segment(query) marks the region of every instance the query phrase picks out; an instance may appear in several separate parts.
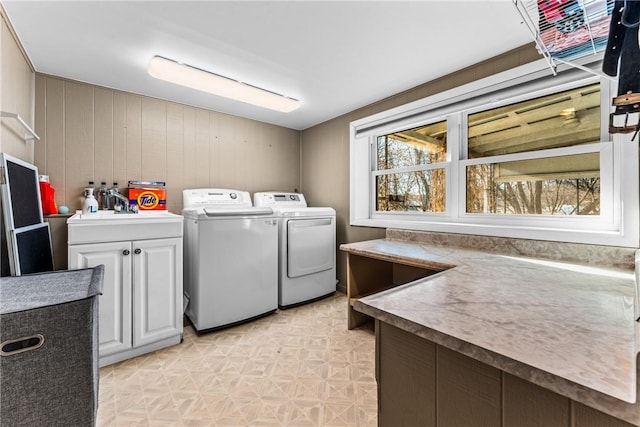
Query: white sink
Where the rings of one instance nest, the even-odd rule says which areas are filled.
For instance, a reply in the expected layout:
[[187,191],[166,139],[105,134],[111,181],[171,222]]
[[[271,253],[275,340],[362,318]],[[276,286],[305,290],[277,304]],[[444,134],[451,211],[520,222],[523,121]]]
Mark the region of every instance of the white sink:
[[135,214],[116,213],[112,211],[100,211],[94,214],[83,214],[79,212],[67,219],[68,229],[68,243],[73,244],[148,239],[163,237],[181,237],[183,232],[182,227],[183,217],[166,211],[146,211]]

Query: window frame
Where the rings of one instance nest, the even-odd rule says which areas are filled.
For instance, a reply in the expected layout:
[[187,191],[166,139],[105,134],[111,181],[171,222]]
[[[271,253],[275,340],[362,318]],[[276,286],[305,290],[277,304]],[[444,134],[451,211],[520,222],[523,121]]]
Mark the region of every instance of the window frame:
[[[351,182],[350,225],[422,230],[619,246],[638,247],[640,238],[640,222],[638,218],[639,197],[637,142],[630,141],[631,134],[608,135],[608,122],[612,94],[616,90],[614,82],[604,77],[595,76],[596,72],[586,72],[584,67],[567,69],[550,78],[544,61],[538,61],[493,76],[352,122],[350,126]],[[508,160],[540,158],[579,153],[600,152],[600,215],[570,216],[515,215],[466,213],[466,165],[495,162]],[[473,159],[467,159],[467,118],[469,114],[593,83],[599,81],[601,91],[601,142]],[[431,169],[444,167],[446,176],[446,207],[444,212],[376,212],[375,178],[376,174],[376,137],[432,123],[443,119],[447,119],[447,162],[429,165]],[[600,67],[601,62],[588,64],[594,70]]]
[[[376,183],[375,181],[377,176],[390,175],[396,173],[403,173],[421,171],[427,171],[439,169],[443,169],[447,178],[450,174],[450,169],[451,159],[449,149],[450,147],[449,136],[447,133],[447,149],[445,161],[441,162],[410,166],[391,169],[377,169],[377,138],[383,135],[378,135],[371,138],[370,142],[371,146],[370,150],[371,162],[371,196],[370,216],[383,218],[389,215],[425,215],[444,216],[449,215],[448,208],[449,187],[447,189],[448,179],[445,180],[445,212],[427,212],[405,211],[376,211],[377,191]],[[448,117],[431,117],[428,121],[421,123],[418,127],[425,126],[441,122],[447,122],[447,129],[449,128]],[[384,135],[390,134],[395,132],[385,132]],[[408,128],[403,127],[397,130],[404,130]]]
[[522,214],[492,214],[470,213],[466,212],[466,194],[467,186],[460,185],[459,203],[461,207],[459,214],[462,219],[469,222],[490,223],[512,223],[516,225],[526,220],[528,224],[543,227],[555,227],[562,226],[568,228],[578,227],[583,228],[587,226],[599,229],[610,229],[613,224],[613,183],[610,178],[613,174],[613,142],[601,142],[597,143],[512,154],[495,156],[469,160],[460,160],[460,182],[466,181],[466,166],[491,163],[497,163],[509,161],[555,158],[579,154],[600,153],[600,186],[601,214],[597,216],[580,215],[570,216],[561,216]]

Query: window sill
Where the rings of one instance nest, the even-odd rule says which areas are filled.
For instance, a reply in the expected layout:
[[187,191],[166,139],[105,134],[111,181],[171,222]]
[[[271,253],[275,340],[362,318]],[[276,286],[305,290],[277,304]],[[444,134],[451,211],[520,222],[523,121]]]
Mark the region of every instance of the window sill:
[[426,220],[386,218],[366,218],[356,219],[352,218],[349,225],[377,228],[389,228],[462,234],[516,238],[587,244],[592,244],[636,248],[640,246],[638,241],[632,236],[627,235],[619,230],[598,230],[549,228],[515,225],[499,225],[458,222],[439,222],[435,220]]

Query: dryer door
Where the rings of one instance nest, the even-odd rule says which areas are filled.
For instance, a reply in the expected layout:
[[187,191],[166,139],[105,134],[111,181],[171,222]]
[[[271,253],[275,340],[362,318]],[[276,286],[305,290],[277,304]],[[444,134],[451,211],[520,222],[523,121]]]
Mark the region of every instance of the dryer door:
[[335,217],[317,219],[292,219],[287,222],[287,276],[291,278],[307,275],[330,269],[334,266],[335,260]]

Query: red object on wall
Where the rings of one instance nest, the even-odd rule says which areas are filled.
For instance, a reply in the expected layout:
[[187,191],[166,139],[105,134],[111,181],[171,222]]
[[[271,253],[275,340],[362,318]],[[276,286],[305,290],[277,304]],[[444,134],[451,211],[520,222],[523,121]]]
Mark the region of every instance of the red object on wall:
[[40,175],[39,178],[40,195],[43,215],[57,214],[58,210],[57,205],[55,201],[55,189],[50,185],[49,179],[47,175]]

